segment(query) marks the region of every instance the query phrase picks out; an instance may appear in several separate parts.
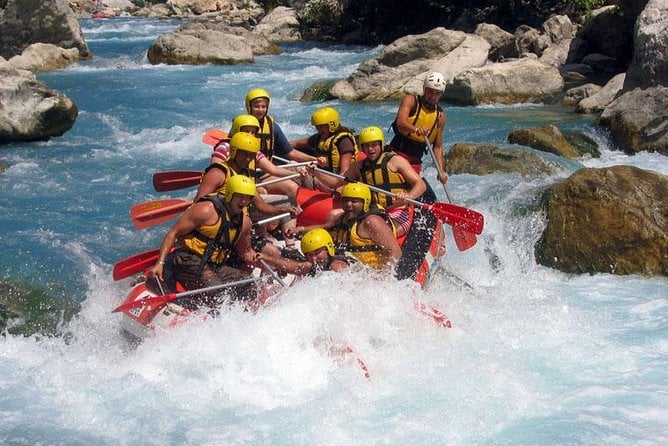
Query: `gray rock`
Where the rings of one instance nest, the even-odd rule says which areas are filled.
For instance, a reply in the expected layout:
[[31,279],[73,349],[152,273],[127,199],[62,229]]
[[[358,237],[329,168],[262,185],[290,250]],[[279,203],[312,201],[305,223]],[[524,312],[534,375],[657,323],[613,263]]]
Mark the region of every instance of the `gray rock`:
[[4,59],[0,57],[0,76],[4,80],[0,86],[0,143],[5,143],[13,141],[28,141],[45,140],[55,136],[60,136],[74,125],[78,112],[76,107],[72,100],[48,87],[36,79],[33,74],[27,71],[17,70]]

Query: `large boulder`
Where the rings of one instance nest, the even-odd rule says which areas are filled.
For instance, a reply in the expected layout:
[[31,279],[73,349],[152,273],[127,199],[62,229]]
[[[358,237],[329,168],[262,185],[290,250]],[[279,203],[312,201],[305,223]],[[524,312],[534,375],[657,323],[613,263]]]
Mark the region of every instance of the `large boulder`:
[[484,175],[499,173],[515,173],[525,176],[536,176],[544,174],[552,175],[564,171],[555,164],[546,161],[533,150],[500,147],[494,144],[478,143],[457,143],[448,150],[445,157],[446,163],[446,169],[449,174],[461,174]]
[[516,61],[489,64],[482,67],[469,69],[460,73],[453,79],[452,83],[447,85],[444,94],[446,100],[466,105],[476,105],[496,103],[511,104],[537,101],[545,97],[556,94],[562,90],[564,83],[559,71],[556,67],[544,64],[532,58],[524,58]]
[[501,61],[505,59],[518,57],[517,48],[513,34],[510,33],[493,24],[481,23],[475,27],[474,34],[484,38],[491,46],[488,57],[492,61]]
[[7,59],[20,54],[30,45],[34,43],[49,43],[65,49],[76,48],[81,58],[88,58],[92,57],[83,36],[78,22],[66,0],[6,0],[0,2],[4,7],[0,12],[0,56]]
[[344,100],[353,101],[357,100],[374,101],[390,98],[401,98],[404,93],[421,94],[423,77],[430,71],[435,70],[441,72],[447,80],[466,68],[483,65],[487,59],[490,46],[482,37],[440,27],[420,35],[410,35],[398,39],[383,49],[377,57],[364,62],[347,78],[336,83],[330,91],[330,95]]
[[620,73],[612,78],[606,85],[599,90],[588,97],[586,97],[577,104],[576,110],[581,113],[600,113],[612,102],[622,89],[626,73]]
[[262,18],[260,22],[253,30],[254,33],[261,34],[269,40],[276,43],[283,42],[292,42],[301,40],[301,35],[299,31],[299,22],[295,10],[287,7],[279,6],[274,9],[268,14]]
[[653,151],[668,155],[668,132],[666,126],[668,122],[668,86],[657,86],[644,89],[638,88],[623,93],[608,105],[597,120],[595,124],[608,128],[614,137],[619,148],[627,152],[632,153],[643,151]]
[[32,73],[16,69],[4,59],[0,57],[0,76],[4,81],[0,85],[0,144],[15,141],[26,141],[45,140],[55,136],[60,136],[74,125],[78,112],[76,107],[72,100],[48,87],[36,79]]
[[582,156],[568,141],[558,128],[554,124],[541,127],[513,129],[508,136],[508,142],[512,144],[516,144],[530,147],[534,149],[558,155],[570,159],[576,159]]
[[659,275],[668,276],[668,176],[630,166],[616,166],[602,169],[580,169],[563,182],[551,188],[546,200],[547,225],[535,247],[536,262],[570,273],[597,273]]
[[265,37],[259,34],[253,33],[242,27],[232,26],[215,22],[205,22],[201,23],[191,23],[168,35],[159,36],[149,49],[147,55],[150,62],[154,64],[187,64],[191,65],[204,64],[239,64],[254,63],[254,55],[280,54],[280,48]]
[[63,68],[75,62],[80,59],[78,49],[74,48],[67,49],[61,48],[52,44],[40,43],[36,43],[27,47],[22,54],[12,57],[8,62],[18,69],[27,70],[35,72],[46,71],[51,71]]
[[659,85],[668,86],[668,28],[666,22],[668,15],[668,3],[664,0],[650,0],[638,18],[635,25],[633,60],[628,69],[624,87],[626,90],[638,87],[645,87]]

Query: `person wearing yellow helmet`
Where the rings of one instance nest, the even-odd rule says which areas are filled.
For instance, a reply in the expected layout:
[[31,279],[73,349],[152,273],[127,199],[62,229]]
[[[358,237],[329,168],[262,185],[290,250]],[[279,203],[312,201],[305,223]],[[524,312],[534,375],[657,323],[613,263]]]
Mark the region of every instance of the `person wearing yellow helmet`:
[[352,130],[341,125],[339,114],[333,107],[321,107],[314,112],[311,117],[311,124],[316,128],[317,133],[305,138],[291,141],[291,145],[295,148],[302,151],[312,151],[318,159],[318,167],[336,173],[344,172],[356,159],[358,149]]
[[[245,210],[257,192],[253,180],[243,175],[237,175],[229,179],[225,193],[220,193],[208,195],[198,200],[186,211],[168,231],[162,241],[157,262],[148,272],[149,279],[157,280],[161,286],[167,279],[166,288],[173,287],[168,283],[176,281],[183,285],[187,290],[198,289],[244,279],[250,277],[248,272],[232,266],[230,262],[233,253],[245,264],[259,267],[262,260],[279,271],[297,274],[307,274],[312,268],[311,262],[299,262],[278,257],[266,256],[253,250],[250,234],[251,222]],[[237,300],[249,300],[256,297],[254,288],[250,286],[230,288],[227,297]],[[193,306],[205,305],[214,308],[221,303],[226,296],[214,294],[203,294],[200,298],[191,302]]]
[[357,182],[346,184],[341,190],[341,196],[343,212],[333,229],[335,232],[334,239],[337,250],[350,252],[357,260],[373,268],[380,269],[397,262],[402,257],[402,250],[396,239],[396,231],[394,225],[382,208],[371,202],[371,192],[365,184]]
[[[397,155],[384,146],[384,135],[382,130],[375,126],[370,126],[361,130],[359,136],[359,143],[366,158],[353,164],[342,175],[350,180],[359,181],[396,194],[395,198],[378,192],[372,192],[372,201],[382,206],[396,225],[397,237],[401,237],[409,231],[411,223],[411,214],[410,209],[405,200],[410,199],[417,200],[426,192],[427,188],[424,181],[405,158]],[[330,187],[337,188],[345,184],[343,180],[336,180],[328,179]]]
[[326,230],[322,228],[315,228],[303,234],[301,241],[301,249],[308,261],[312,263],[313,267],[311,274],[312,276],[318,271],[332,271],[339,272],[345,270],[353,260],[343,255],[337,255],[335,251],[334,244],[331,234]]
[[259,88],[253,88],[247,92],[245,99],[245,106],[248,113],[254,116],[258,119],[260,127],[258,135],[261,141],[261,151],[271,162],[274,155],[284,158],[299,162],[316,161],[315,157],[309,155],[298,150],[294,150],[281,128],[268,113],[271,99],[269,94],[265,89]]
[[[436,160],[444,173],[443,177],[437,179],[445,185],[447,178],[445,162],[443,155],[443,135],[447,117],[445,111],[437,104],[445,88],[446,83],[444,77],[441,73],[435,71],[426,74],[423,81],[423,95],[406,94],[401,101],[396,117],[392,125],[395,135],[389,144],[392,150],[408,160],[414,169],[419,173],[421,172],[422,157],[427,151],[425,137],[432,143]],[[435,195],[427,183],[429,201],[435,201]]]

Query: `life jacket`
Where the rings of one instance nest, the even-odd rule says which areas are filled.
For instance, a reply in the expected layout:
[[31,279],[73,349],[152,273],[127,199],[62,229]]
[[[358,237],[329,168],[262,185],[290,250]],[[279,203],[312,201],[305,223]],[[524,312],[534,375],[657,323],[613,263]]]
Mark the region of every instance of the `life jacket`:
[[[392,152],[383,152],[375,162],[367,158],[362,162],[360,172],[363,182],[393,193],[397,193],[410,190],[409,186],[402,175],[396,172],[391,171],[388,167],[388,163],[396,154]],[[372,191],[372,197],[374,202],[387,209],[393,204],[393,198],[388,195]]]
[[260,140],[260,150],[271,162],[273,157],[274,151],[275,140],[274,135],[274,120],[271,116],[267,115],[260,121],[260,128],[258,134],[256,135]]
[[353,154],[351,162],[355,162],[356,161],[359,150],[356,139],[351,132],[345,130],[341,130],[332,134],[324,140],[320,140],[319,135],[314,135],[316,139],[316,143],[314,144],[316,157],[324,156],[328,159],[326,170],[336,173],[340,173],[340,161],[341,155],[338,148],[338,143],[345,137],[349,137],[353,143]]
[[213,162],[206,168],[204,172],[205,174],[210,170],[214,168],[220,169],[224,172],[226,176],[226,180],[224,184],[216,191],[216,193],[224,195],[226,189],[227,179],[235,175],[244,175],[250,178],[255,181],[256,170],[255,169],[255,160],[253,159],[247,168],[241,169],[238,171],[233,168],[226,162]]
[[350,252],[357,260],[376,269],[380,269],[386,266],[390,260],[390,256],[383,247],[376,244],[373,240],[360,237],[357,233],[357,227],[368,215],[378,215],[384,218],[392,230],[393,234],[396,238],[396,229],[394,224],[382,208],[372,204],[367,212],[362,214],[350,221],[342,222],[334,228],[334,238],[335,248],[339,254],[346,252]]
[[219,266],[225,263],[229,256],[232,249],[240,236],[243,219],[243,213],[232,216],[221,194],[210,194],[199,199],[198,201],[210,201],[214,206],[219,217],[217,221],[212,225],[205,225],[185,235],[182,241],[182,246],[187,250],[203,258],[199,273],[200,275],[207,263]]
[[[413,133],[407,136],[402,134],[398,128],[396,118],[392,124],[392,128],[395,134],[395,136],[389,144],[395,152],[401,152],[401,154],[406,155],[411,164],[420,164],[422,156],[426,151],[426,144],[424,140],[424,136],[420,136]],[[424,105],[423,96],[415,96],[416,100],[416,105],[409,115],[409,120],[411,124],[418,127],[430,129],[427,135],[430,142],[434,144],[438,133],[437,128],[443,109],[439,106],[432,110]]]

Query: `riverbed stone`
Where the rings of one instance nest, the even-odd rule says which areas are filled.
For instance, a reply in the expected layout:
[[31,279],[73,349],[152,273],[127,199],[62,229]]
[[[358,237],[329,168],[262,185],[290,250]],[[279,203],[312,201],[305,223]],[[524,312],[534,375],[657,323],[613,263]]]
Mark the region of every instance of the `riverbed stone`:
[[562,182],[550,188],[545,200],[547,225],[535,247],[537,263],[569,273],[608,273],[621,275],[632,274],[668,276],[668,177],[659,173],[630,166],[616,166],[602,169],[587,168],[579,170]]

